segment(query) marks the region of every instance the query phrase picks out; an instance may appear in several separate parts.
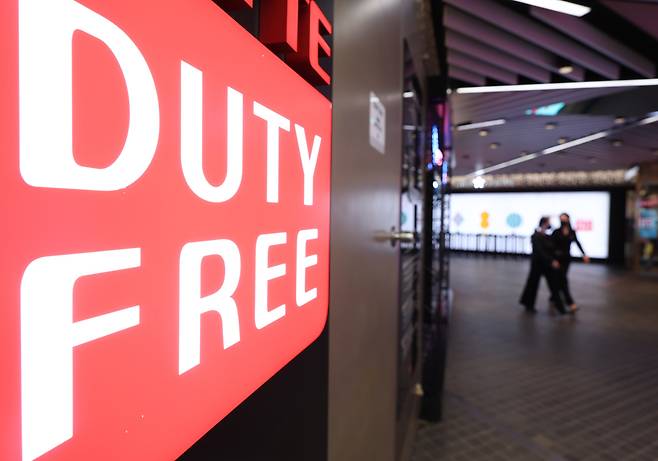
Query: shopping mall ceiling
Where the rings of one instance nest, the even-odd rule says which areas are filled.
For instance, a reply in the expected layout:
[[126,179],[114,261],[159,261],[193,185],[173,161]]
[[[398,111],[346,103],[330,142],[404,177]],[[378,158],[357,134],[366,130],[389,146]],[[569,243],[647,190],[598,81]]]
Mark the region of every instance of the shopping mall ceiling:
[[[488,86],[656,78],[658,64],[658,2],[609,0],[594,2],[578,1],[591,7],[591,12],[583,17],[575,17],[509,0],[444,0],[443,21],[446,28],[445,41],[454,126],[502,120],[506,122],[480,129],[454,130],[454,147],[457,154],[456,174],[462,175],[503,164],[502,173],[557,171],[585,171],[631,167],[638,163],[658,160],[658,123],[645,123],[649,114],[658,111],[658,87],[635,88],[605,88],[476,94],[457,94],[457,88]],[[610,135],[545,156],[533,154],[608,130]],[[517,162],[524,155],[527,161]]]

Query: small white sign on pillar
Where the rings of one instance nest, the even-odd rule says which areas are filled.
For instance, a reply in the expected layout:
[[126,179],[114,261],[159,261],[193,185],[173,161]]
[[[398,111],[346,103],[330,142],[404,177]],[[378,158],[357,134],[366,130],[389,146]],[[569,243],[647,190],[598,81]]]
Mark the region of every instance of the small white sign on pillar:
[[370,145],[375,149],[382,154],[385,154],[386,134],[386,109],[377,96],[372,92],[370,92],[369,128],[369,133]]

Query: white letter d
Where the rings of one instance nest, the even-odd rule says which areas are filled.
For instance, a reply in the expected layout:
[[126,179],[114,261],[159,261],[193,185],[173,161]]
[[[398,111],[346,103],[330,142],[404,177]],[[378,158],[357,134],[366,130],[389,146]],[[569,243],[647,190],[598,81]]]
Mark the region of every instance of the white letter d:
[[[20,172],[25,182],[32,186],[39,187],[105,191],[119,190],[132,184],[146,171],[155,153],[159,132],[159,106],[154,82],[146,61],[133,41],[117,26],[100,15],[72,0],[21,0],[19,4],[19,86],[20,126]],[[93,168],[79,165],[73,157],[72,56],[73,33],[79,29],[103,41],[117,59],[125,80],[128,94],[130,119],[127,135],[123,149],[113,164],[105,168]]]

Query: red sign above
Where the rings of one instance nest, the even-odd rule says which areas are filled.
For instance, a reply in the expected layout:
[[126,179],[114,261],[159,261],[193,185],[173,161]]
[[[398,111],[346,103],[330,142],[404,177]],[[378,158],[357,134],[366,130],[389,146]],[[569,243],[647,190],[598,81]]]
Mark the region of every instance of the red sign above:
[[331,103],[209,0],[112,0],[19,0],[0,3],[0,38],[6,70],[0,75],[0,182],[4,188],[0,205],[6,223],[1,242],[0,309],[2,373],[0,384],[0,460],[173,460],[319,336],[325,324],[328,304]]
[[[320,57],[331,57],[331,49],[324,37],[332,35],[332,25],[323,13],[315,0],[268,0],[260,3],[259,39],[273,50],[281,54],[285,61],[309,82],[315,85],[329,85],[332,77],[320,66]],[[218,0],[221,5],[229,10],[249,8],[253,7],[253,0]]]

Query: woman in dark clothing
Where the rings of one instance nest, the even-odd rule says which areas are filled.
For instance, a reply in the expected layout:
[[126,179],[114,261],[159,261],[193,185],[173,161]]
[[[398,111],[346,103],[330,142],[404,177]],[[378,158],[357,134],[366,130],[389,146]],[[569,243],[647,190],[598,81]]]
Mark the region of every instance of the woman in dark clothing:
[[560,217],[561,224],[560,228],[554,231],[551,236],[555,249],[555,255],[560,267],[556,272],[556,279],[557,289],[559,296],[552,296],[550,301],[555,302],[561,296],[564,296],[564,301],[573,312],[578,309],[570,292],[568,280],[568,271],[571,261],[571,256],[570,251],[572,243],[576,243],[583,256],[584,263],[589,263],[589,259],[577,237],[575,230],[571,227],[570,216],[566,213],[562,213]]
[[536,312],[535,306],[537,294],[542,275],[546,278],[551,294],[551,299],[555,298],[554,305],[557,310],[562,314],[568,313],[563,304],[557,290],[555,275],[560,263],[555,259],[553,240],[546,233],[550,226],[549,217],[542,217],[539,224],[539,228],[536,230],[531,239],[532,243],[532,254],[530,271],[520,302],[525,307],[526,311],[532,313]]

